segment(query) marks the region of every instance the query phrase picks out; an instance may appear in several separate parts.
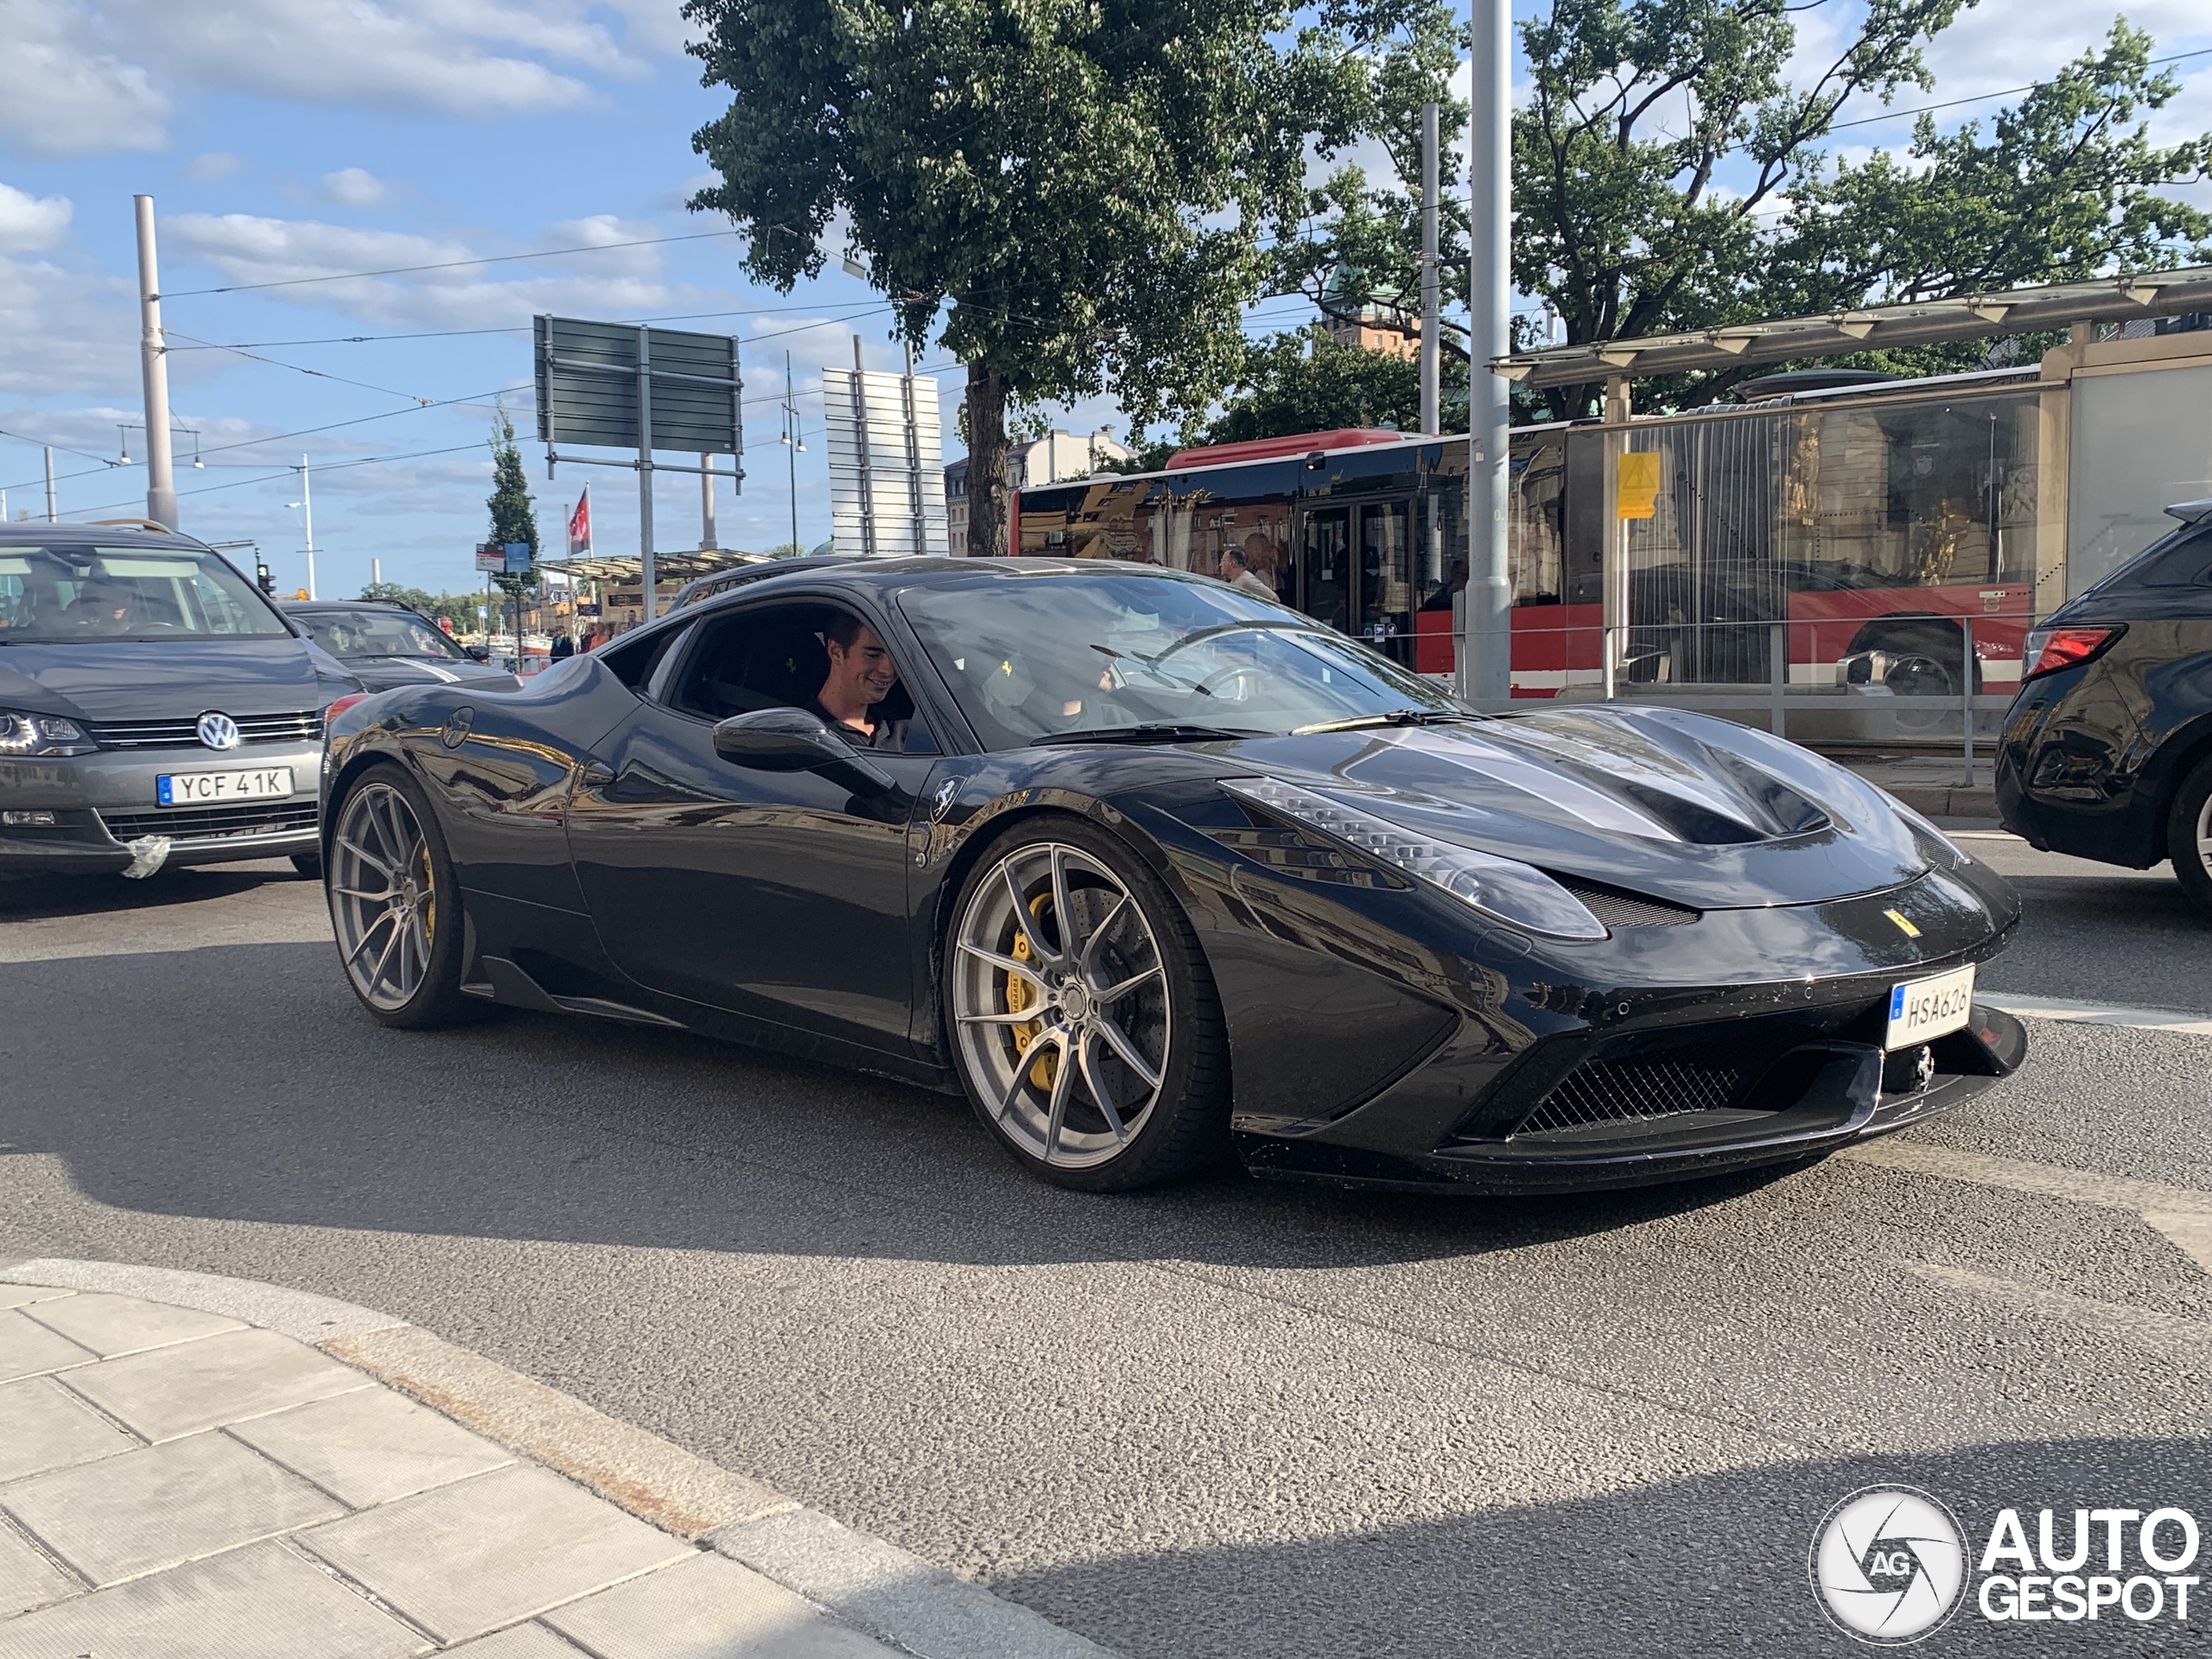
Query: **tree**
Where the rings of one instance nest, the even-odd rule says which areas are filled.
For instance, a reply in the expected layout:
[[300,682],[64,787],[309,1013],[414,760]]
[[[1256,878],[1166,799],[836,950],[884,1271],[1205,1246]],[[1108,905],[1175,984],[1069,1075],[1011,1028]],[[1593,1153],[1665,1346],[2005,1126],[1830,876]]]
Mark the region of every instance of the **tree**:
[[501,544],[526,543],[531,554],[528,571],[493,575],[493,581],[511,602],[518,664],[521,655],[521,612],[523,597],[534,583],[538,551],[538,536],[533,503],[512,422],[501,405],[496,410],[492,450],[493,465],[493,488],[487,500],[491,528],[489,540]]
[[[1847,99],[1932,86],[1922,50],[1971,0],[1866,0],[1827,60],[1801,85],[1785,79],[1802,15],[1836,0],[1554,0],[1547,15],[1522,25],[1531,92],[1514,118],[1515,286],[1554,307],[1573,344],[1910,299],[1942,297],[2170,261],[2208,229],[2206,216],[2155,194],[2157,188],[2202,175],[2207,141],[2156,147],[2137,118],[2171,100],[2178,82],[2149,72],[2150,38],[2117,21],[2107,42],[1995,118],[1988,142],[1974,122],[1946,138],[1923,116],[1905,161],[1878,152],[1865,162],[1834,164],[1820,148]],[[1708,401],[1765,365],[1657,383],[1658,400],[1678,406]],[[1546,391],[1544,412],[1557,418],[1588,413],[1601,389],[1594,385]],[[1945,365],[1939,352],[1866,360],[1910,368]]]
[[824,264],[823,235],[836,221],[876,289],[893,297],[898,333],[919,347],[935,333],[967,369],[970,552],[992,553],[1005,544],[1007,408],[1090,397],[1109,383],[1134,420],[1196,416],[1238,366],[1242,304],[1262,287],[1263,228],[1299,217],[1306,137],[1335,122],[1357,78],[1332,48],[1332,15],[1287,37],[1288,6],[1270,0],[686,0],[707,84],[729,89],[731,108],[694,137],[721,178],[690,205],[728,213],[746,234],[747,270],[785,291]]
[[[1281,333],[1251,346],[1226,406],[1203,435],[1209,443],[1227,443],[1281,435],[1351,427],[1389,426],[1408,431],[1419,430],[1420,385],[1418,364],[1403,357],[1338,342],[1319,324],[1301,334]],[[1452,428],[1465,429],[1464,392]]]

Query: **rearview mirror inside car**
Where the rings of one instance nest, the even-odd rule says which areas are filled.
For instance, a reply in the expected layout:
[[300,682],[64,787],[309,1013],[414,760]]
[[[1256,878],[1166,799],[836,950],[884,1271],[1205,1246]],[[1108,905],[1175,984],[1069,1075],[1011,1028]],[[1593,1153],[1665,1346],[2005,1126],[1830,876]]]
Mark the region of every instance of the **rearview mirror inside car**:
[[819,772],[864,795],[889,792],[897,786],[894,779],[856,750],[817,715],[798,708],[775,708],[751,711],[721,721],[713,730],[714,747],[719,757],[750,769],[773,772]]

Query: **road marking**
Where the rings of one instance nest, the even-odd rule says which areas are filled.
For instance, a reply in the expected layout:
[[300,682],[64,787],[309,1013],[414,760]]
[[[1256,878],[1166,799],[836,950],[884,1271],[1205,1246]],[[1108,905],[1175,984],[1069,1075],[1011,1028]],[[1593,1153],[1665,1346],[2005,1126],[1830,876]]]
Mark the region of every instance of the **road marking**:
[[2207,1272],[2212,1274],[2212,1192],[1991,1155],[1906,1140],[1885,1139],[1845,1148],[1838,1157],[1887,1168],[2134,1213]]
[[1999,994],[1985,996],[1978,1000],[2012,1014],[2067,1022],[2163,1031],[2200,1036],[2212,1036],[2212,1017],[2183,1011],[2138,1008],[2108,1003]]
[[2167,1355],[2201,1362],[2212,1358],[2212,1325],[2175,1315],[2045,1289],[1934,1262],[1907,1263],[1907,1270],[1924,1281],[1946,1288],[1993,1299],[2040,1317],[2063,1322]]

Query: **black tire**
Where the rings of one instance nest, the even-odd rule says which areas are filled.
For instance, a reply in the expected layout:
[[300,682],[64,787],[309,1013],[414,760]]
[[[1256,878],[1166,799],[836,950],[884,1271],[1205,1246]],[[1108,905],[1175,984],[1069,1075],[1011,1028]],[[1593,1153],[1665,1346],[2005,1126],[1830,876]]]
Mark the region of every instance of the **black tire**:
[[2191,899],[2202,910],[2212,913],[2212,757],[2202,760],[2182,782],[2170,813],[2168,839],[2169,852],[2177,877]]
[[[330,804],[331,853],[325,873],[326,895],[347,982],[369,1015],[385,1026],[404,1029],[432,1029],[461,1022],[475,1014],[476,1004],[461,992],[466,929],[456,874],[436,817],[418,784],[397,764],[380,761],[348,779],[342,793]],[[374,791],[388,791],[405,803],[419,831],[429,905],[420,932],[429,946],[418,978],[408,995],[378,998],[366,989],[348,959],[349,917],[354,920],[349,934],[359,940],[361,958],[385,947],[364,934],[357,917],[374,912],[350,909],[361,888],[350,892],[340,887],[361,865],[349,831],[354,805]]]
[[290,855],[290,862],[298,874],[309,880],[321,880],[323,874],[322,858],[319,853],[302,853]]
[[[1185,913],[1143,860],[1116,837],[1079,817],[1055,814],[1027,819],[995,839],[977,858],[948,914],[940,945],[940,999],[948,1052],[976,1113],[1009,1156],[1034,1176],[1065,1187],[1089,1192],[1125,1191],[1185,1177],[1222,1160],[1229,1153],[1230,1055],[1225,1027],[1210,969]],[[1106,1128],[1090,1139],[1111,1142],[1123,1125],[1096,1109],[1096,1089],[1133,1081],[1141,1094],[1146,1082],[1109,1043],[1085,1049],[1085,1020],[1118,1020],[1146,994],[1122,991],[1127,1002],[1084,1000],[1082,1019],[1055,1001],[1022,1037],[1004,1013],[980,1013],[973,1024],[962,1018],[963,989],[973,1001],[978,980],[994,976],[1011,998],[1013,977],[973,957],[963,946],[963,927],[982,923],[988,888],[1031,890],[1007,874],[1010,861],[1051,860],[1055,845],[1111,876],[1136,911],[1149,951],[1121,952],[1136,933],[1127,920],[1114,921],[1110,887],[1079,868],[1071,876],[1071,909],[1104,910],[1108,919],[1092,935],[1103,948],[1095,955],[1084,950],[1080,919],[1075,954],[1087,985],[1093,960],[1112,962],[1109,973],[1128,983],[1149,977],[1148,960],[1156,960],[1164,989],[1159,1018],[1146,1022],[1165,1052],[1141,1116],[1118,1147],[1083,1154],[1090,1160],[1078,1166],[1041,1154],[1018,1114],[1034,1111],[1049,1090],[1039,1076],[1048,1064],[1046,1040],[1064,1033],[1084,1055],[1071,1070],[1065,1118],[1072,1125],[1083,1113]],[[1029,905],[1034,930],[1055,928],[1048,885]],[[997,1077],[977,1075],[995,1068],[1011,1081],[1011,1093],[996,1096]],[[1072,1051],[1062,1045],[1053,1067],[1064,1065]]]

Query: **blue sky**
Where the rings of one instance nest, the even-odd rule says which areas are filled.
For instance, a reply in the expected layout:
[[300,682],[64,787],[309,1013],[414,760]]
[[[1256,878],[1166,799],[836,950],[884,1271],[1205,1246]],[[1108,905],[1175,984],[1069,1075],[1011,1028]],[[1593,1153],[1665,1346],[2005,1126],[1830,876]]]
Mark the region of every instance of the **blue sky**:
[[[900,360],[874,296],[836,266],[788,296],[744,282],[734,237],[619,249],[607,245],[716,230],[681,204],[706,179],[689,136],[722,107],[681,50],[686,26],[667,0],[0,0],[0,474],[10,513],[44,512],[38,442],[56,442],[63,515],[86,518],[143,511],[143,467],[118,467],[118,423],[141,421],[130,196],[156,197],[175,423],[198,429],[205,467],[191,467],[192,439],[178,439],[183,526],[208,540],[255,539],[286,588],[304,577],[296,463],[312,457],[320,590],[358,592],[376,557],[388,579],[435,588],[471,583],[470,546],[483,535],[493,394],[530,433],[528,319],[537,311],[624,319],[729,313],[671,325],[736,333],[745,343],[750,475],[741,499],[720,503],[723,544],[764,547],[789,538],[792,496],[778,436],[786,348],[810,442],[798,478],[800,537],[811,544],[829,535],[818,381],[823,365],[849,364],[856,331],[874,367]],[[2112,12],[2056,0],[1986,0],[1931,53],[1947,99],[2012,86],[2044,73],[2102,35]],[[229,294],[189,290],[581,246],[607,251]],[[2152,0],[2127,10],[2170,52],[2212,43],[2199,0]],[[630,474],[591,468],[601,547],[634,546],[637,499]],[[697,481],[667,478],[656,500],[664,548],[696,542]],[[2182,64],[2190,88],[2160,136],[2212,127],[2212,57]],[[549,542],[584,469],[546,481],[541,451],[524,443]],[[1081,430],[1119,417],[1103,402],[1068,411],[1060,423]],[[1818,11],[1800,18],[1808,63],[1833,24]],[[1285,327],[1302,308],[1280,301],[1261,308],[1254,326]],[[1897,142],[1900,122],[1854,129],[1853,144]],[[943,374],[948,429],[960,377]],[[193,346],[242,345],[257,359]]]

